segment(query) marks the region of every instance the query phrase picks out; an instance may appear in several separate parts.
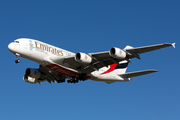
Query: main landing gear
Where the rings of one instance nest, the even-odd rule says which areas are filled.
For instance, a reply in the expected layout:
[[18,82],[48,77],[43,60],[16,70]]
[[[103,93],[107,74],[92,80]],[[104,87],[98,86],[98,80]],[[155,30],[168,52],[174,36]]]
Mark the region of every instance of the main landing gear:
[[78,83],[80,81],[78,79],[74,78],[71,79],[66,81],[69,83]]
[[87,80],[86,74],[80,74],[78,78],[72,78],[69,80],[66,81],[69,83],[78,83],[79,81],[83,81]]
[[59,80],[55,80],[59,83],[61,83],[65,82],[65,79],[61,79]]
[[19,60],[20,54],[16,53],[15,54],[15,55],[17,59],[16,61],[15,59],[15,63],[19,63],[21,61]]

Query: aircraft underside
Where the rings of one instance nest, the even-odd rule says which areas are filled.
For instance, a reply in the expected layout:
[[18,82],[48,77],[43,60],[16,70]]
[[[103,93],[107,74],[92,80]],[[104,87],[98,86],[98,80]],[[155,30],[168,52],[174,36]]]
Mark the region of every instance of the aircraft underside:
[[108,83],[130,81],[131,78],[151,73],[157,72],[157,70],[146,70],[134,72],[126,73],[126,71],[128,64],[132,58],[136,58],[141,59],[139,54],[159,49],[166,47],[171,46],[175,47],[175,43],[171,44],[167,43],[148,46],[138,47],[134,48],[130,46],[126,46],[124,49],[113,47],[108,51],[103,52],[89,53],[84,53],[80,52],[76,53],[76,54],[60,48],[47,44],[37,40],[26,38],[20,38],[9,44],[8,47],[9,51],[13,53],[16,57],[15,63],[19,63],[20,61],[19,57],[23,57],[27,59],[31,60],[40,64],[39,68],[27,68],[24,77],[23,75],[23,80],[29,83],[40,83],[46,81],[50,83],[54,82],[55,83],[62,83],[66,81],[66,79],[68,83],[77,83],[80,81],[84,81],[89,79],[95,81],[99,81]]

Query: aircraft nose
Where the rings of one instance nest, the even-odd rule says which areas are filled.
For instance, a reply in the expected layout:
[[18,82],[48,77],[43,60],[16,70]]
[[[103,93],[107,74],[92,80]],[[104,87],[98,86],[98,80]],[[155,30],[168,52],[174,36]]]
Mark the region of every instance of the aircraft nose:
[[9,51],[13,52],[14,46],[11,42],[8,46]]

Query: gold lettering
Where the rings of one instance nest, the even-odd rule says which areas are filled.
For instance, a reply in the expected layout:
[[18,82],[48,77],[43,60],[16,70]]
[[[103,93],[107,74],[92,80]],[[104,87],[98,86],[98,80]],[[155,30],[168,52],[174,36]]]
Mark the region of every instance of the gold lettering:
[[50,53],[51,51],[50,50],[53,48],[49,47],[48,50]]
[[46,45],[40,44],[40,49],[47,51],[48,46]]
[[56,47],[54,50],[54,54],[58,54],[56,52]]
[[39,50],[38,44],[35,40],[35,44],[36,48],[38,48]]
[[66,56],[71,56],[71,54],[70,53],[66,53]]
[[63,52],[59,50],[57,50],[57,55],[63,56]]
[[51,52],[52,53],[54,54],[54,49],[52,49]]
[[[63,52],[62,51],[57,49],[54,47],[55,48],[50,47],[46,44],[42,44],[36,41],[35,42],[35,47],[38,49],[45,50],[43,51],[51,52],[53,54],[60,55],[58,56],[63,56]],[[66,54],[68,54],[67,52]],[[70,55],[70,54],[69,53],[69,55]]]

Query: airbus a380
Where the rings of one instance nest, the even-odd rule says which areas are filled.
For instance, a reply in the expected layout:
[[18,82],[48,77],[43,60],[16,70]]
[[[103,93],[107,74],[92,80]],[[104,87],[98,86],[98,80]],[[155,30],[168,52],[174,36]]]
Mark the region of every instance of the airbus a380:
[[18,63],[20,62],[19,57],[22,57],[31,60],[40,64],[38,68],[27,68],[23,77],[23,80],[29,83],[37,83],[41,84],[42,82],[47,81],[50,83],[54,82],[55,84],[56,82],[60,83],[65,82],[66,78],[68,83],[77,83],[82,80],[83,81],[88,79],[96,81],[100,81],[105,82],[109,84],[111,83],[118,82],[130,81],[134,77],[143,75],[155,72],[158,70],[148,70],[126,73],[125,74],[128,64],[132,58],[136,58],[140,59],[139,54],[159,49],[166,47],[171,46],[175,47],[175,43],[171,44],[167,43],[155,45],[140,47],[134,48],[130,46],[127,46],[123,49],[118,48],[113,46],[109,51],[93,53],[86,53],[80,52],[76,53],[76,54],[68,51],[48,44],[37,40],[26,38],[19,38],[13,42],[8,45],[8,49],[15,55],[17,59],[15,62]]

